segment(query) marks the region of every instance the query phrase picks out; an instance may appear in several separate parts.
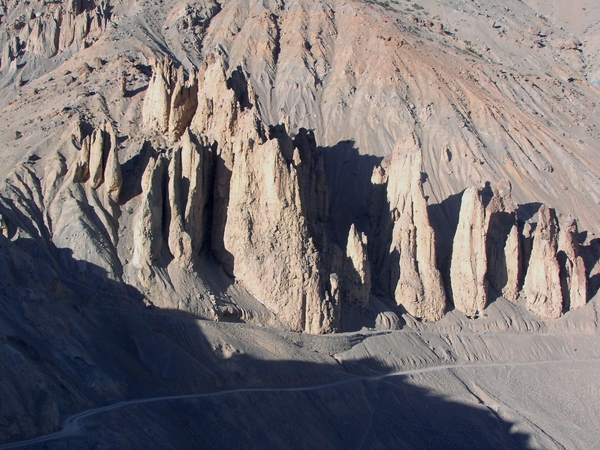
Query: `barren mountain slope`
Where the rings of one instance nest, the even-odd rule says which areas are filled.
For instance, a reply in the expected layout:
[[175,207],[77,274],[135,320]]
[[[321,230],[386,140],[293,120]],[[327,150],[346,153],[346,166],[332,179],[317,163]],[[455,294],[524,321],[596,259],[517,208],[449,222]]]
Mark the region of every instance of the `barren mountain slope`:
[[595,445],[598,393],[591,383],[598,364],[597,293],[600,283],[599,48],[599,11],[594,2],[537,0],[493,2],[475,1],[240,0],[158,1],[73,0],[58,2],[0,0],[0,361],[0,443],[49,434],[34,446],[57,440],[68,446],[270,448],[435,447],[452,442],[459,448],[583,448]]

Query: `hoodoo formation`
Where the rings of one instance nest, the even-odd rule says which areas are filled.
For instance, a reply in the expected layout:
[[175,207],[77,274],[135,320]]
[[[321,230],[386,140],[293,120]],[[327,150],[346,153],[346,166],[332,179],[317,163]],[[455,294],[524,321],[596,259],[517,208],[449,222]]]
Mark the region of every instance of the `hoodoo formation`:
[[[312,0],[135,1],[103,0],[34,1],[0,0],[0,383],[7,400],[0,405],[0,446],[64,428],[66,415],[119,400],[251,386],[267,389],[266,381],[298,388],[311,372],[323,386],[336,377],[321,369],[335,360],[354,376],[486,360],[490,364],[518,360],[525,365],[552,347],[566,352],[561,336],[578,335],[587,358],[595,361],[596,305],[600,279],[600,113],[600,7],[591,1],[577,0],[567,16],[559,0],[501,2]],[[474,386],[469,393],[509,422],[519,409],[516,400],[496,401],[490,387]],[[503,344],[466,342],[450,333],[515,331]],[[283,424],[272,437],[249,447],[287,447]],[[396,448],[400,441],[370,440],[367,430],[362,444],[376,448]],[[555,330],[547,345],[520,334]],[[500,432],[483,446],[503,447],[515,444]],[[370,409],[344,393],[338,400],[349,408]],[[516,335],[532,354],[509,353]],[[320,429],[306,446],[320,447],[328,433]],[[515,419],[544,448],[546,437]],[[115,441],[125,446],[135,441],[133,428]],[[73,448],[86,448],[107,438],[76,441]],[[199,439],[207,447],[233,448],[224,442]],[[155,442],[174,443],[162,428]],[[293,375],[295,357],[308,367]],[[564,446],[586,446],[587,435]],[[298,403],[327,417],[323,407]],[[244,418],[241,427],[252,428],[254,419]]]

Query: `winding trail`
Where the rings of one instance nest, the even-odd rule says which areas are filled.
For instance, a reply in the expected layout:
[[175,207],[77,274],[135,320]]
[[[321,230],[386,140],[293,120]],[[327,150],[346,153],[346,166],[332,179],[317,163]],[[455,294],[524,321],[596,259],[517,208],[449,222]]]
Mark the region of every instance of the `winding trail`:
[[355,382],[379,381],[388,378],[414,375],[446,370],[470,368],[484,368],[530,366],[556,364],[595,362],[600,362],[600,358],[593,359],[555,360],[527,362],[471,364],[454,364],[433,366],[419,369],[400,371],[386,374],[367,376],[354,376],[331,382],[312,386],[281,388],[243,388],[197,394],[166,396],[155,397],[124,401],[107,406],[89,409],[66,418],[60,431],[35,438],[7,444],[0,445],[0,450],[16,449],[35,444],[76,436],[83,432],[83,428],[80,423],[83,419],[103,413],[135,405],[158,402],[221,397],[234,394],[272,393],[293,392],[305,392],[331,388]]

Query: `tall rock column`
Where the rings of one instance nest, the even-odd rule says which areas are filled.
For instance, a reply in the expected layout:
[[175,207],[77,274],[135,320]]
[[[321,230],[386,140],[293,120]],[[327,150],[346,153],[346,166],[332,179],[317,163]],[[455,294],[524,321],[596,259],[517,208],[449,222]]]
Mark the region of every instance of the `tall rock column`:
[[359,234],[354,224],[352,224],[349,232],[346,250],[346,258],[344,284],[346,284],[347,298],[348,303],[363,306],[367,305],[371,288],[371,279],[370,266],[367,253],[367,246],[366,237],[363,233]]
[[555,319],[561,316],[563,308],[563,299],[561,291],[560,268],[556,257],[557,249],[558,226],[555,211],[543,204],[538,213],[538,222],[533,237],[533,246],[525,279],[523,290],[529,310],[543,320]]
[[186,80],[182,66],[177,71],[173,86],[173,90],[169,112],[169,133],[172,141],[177,141],[182,135],[185,130],[190,124],[196,112],[198,104],[198,91],[197,76],[194,70]]
[[[255,297],[274,313],[289,329],[311,333],[324,333],[336,331],[339,321],[339,291],[337,281],[323,266],[318,244],[312,240],[321,227],[312,224],[325,214],[320,200],[327,200],[318,176],[323,172],[312,133],[306,132],[294,142],[282,126],[273,126],[268,140],[266,128],[252,109],[253,100],[252,93],[248,91],[250,102],[237,96],[232,83],[228,83],[228,69],[223,61],[209,54],[206,65],[198,71],[198,95],[197,110],[189,128],[204,140],[214,143],[213,221],[210,233],[211,245],[214,254],[228,272],[244,285]],[[237,74],[235,86],[245,92],[243,74]]]
[[144,127],[149,128],[153,128],[160,133],[166,133],[169,129],[169,120],[171,109],[171,97],[173,88],[172,81],[172,68],[168,59],[153,60],[151,63],[153,73],[146,92],[142,109],[142,119]]
[[394,219],[391,253],[399,252],[399,280],[394,293],[396,302],[401,305],[412,315],[427,321],[437,321],[443,316],[446,305],[446,297],[437,263],[434,231],[430,224],[426,201],[423,191],[422,168],[422,157],[416,138],[412,136],[406,141],[398,144],[391,161],[388,179],[388,199]]
[[95,129],[92,135],[91,140],[89,158],[89,171],[92,187],[96,190],[104,181],[104,166],[103,161],[105,144],[106,128],[106,121],[100,129]]
[[116,203],[119,201],[123,181],[122,178],[121,167],[119,162],[117,140],[116,132],[113,126],[110,122],[107,122],[106,128],[108,137],[110,141],[107,146],[106,166],[104,172],[105,186],[110,200]]
[[181,139],[182,177],[186,185],[187,195],[184,208],[182,209],[184,230],[190,236],[192,254],[197,255],[202,246],[205,233],[205,219],[204,211],[207,204],[212,176],[212,150],[203,142],[195,143],[190,132],[187,128]]
[[486,276],[487,266],[485,232],[485,214],[483,205],[478,191],[474,186],[465,190],[462,197],[458,226],[455,235],[453,244],[450,274],[453,301],[456,308],[469,316],[475,315],[479,311],[484,309],[487,304],[487,283]]
[[319,268],[320,258],[309,234],[307,224],[302,209],[297,170],[292,161],[286,160],[280,139],[272,139],[262,143],[252,140],[243,143],[236,153],[231,177],[229,203],[223,239],[225,249],[232,255],[233,275],[239,280],[292,330],[313,333],[334,332],[338,314],[337,307],[325,293]]
[[133,241],[133,253],[132,264],[138,268],[144,268],[150,266],[162,256],[165,237],[163,233],[164,210],[163,206],[165,193],[163,189],[163,183],[168,162],[162,155],[155,159],[150,159],[142,178],[142,202],[135,219]]
[[559,235],[557,256],[560,264],[562,289],[565,306],[569,309],[575,309],[585,305],[587,300],[587,281],[585,264],[583,259],[579,252],[578,231],[577,222],[573,217],[569,217],[562,221]]

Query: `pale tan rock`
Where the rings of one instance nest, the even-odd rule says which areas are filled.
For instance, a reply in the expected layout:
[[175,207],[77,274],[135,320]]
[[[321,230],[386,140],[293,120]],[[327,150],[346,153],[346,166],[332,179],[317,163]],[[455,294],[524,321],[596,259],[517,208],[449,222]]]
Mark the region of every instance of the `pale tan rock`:
[[[446,305],[446,297],[437,263],[434,232],[429,220],[427,205],[423,191],[422,168],[422,158],[415,136],[411,137],[405,141],[398,143],[388,171],[388,198],[395,221],[393,231],[391,252],[399,252],[399,279],[394,294],[397,303],[405,308],[412,315],[427,321],[437,321],[443,316]],[[402,157],[400,152],[406,152],[406,156]]]
[[237,148],[231,179],[228,207],[223,239],[224,249],[232,255],[232,274],[239,280],[292,330],[313,333],[334,332],[337,313],[334,296],[327,298],[323,289],[319,265],[319,256],[308,234],[308,227],[304,218],[300,197],[300,188],[295,167],[284,159],[281,141],[273,139],[261,144],[256,141],[248,141]]
[[152,77],[148,85],[142,109],[142,122],[144,127],[148,129],[153,129],[160,133],[167,133],[169,129],[169,120],[171,103],[172,87],[172,67],[167,58],[151,61],[152,69]]
[[112,202],[117,203],[119,199],[123,182],[122,178],[121,167],[119,162],[117,140],[116,133],[111,123],[107,121],[107,136],[110,141],[107,154],[106,165],[104,172],[105,186],[109,197]]
[[169,215],[168,244],[170,252],[178,264],[182,266],[191,260],[192,256],[191,239],[187,232],[184,229],[183,217],[181,209],[182,195],[181,189],[182,175],[181,148],[177,148],[173,152],[168,168],[168,193]]
[[176,74],[173,90],[169,112],[169,133],[172,141],[177,141],[185,130],[190,124],[192,119],[195,115],[198,104],[198,88],[195,70],[190,74],[189,79],[186,80],[182,67],[180,67]]
[[54,17],[48,18],[43,16],[35,19],[32,28],[27,44],[28,50],[37,55],[43,56],[48,58],[56,55],[58,51],[58,36],[60,31],[58,22]]
[[79,159],[76,164],[75,170],[73,176],[73,182],[80,183],[86,182],[89,179],[90,175],[89,167],[90,163],[90,158],[91,136],[86,136],[82,141],[80,150]]
[[164,216],[163,205],[165,193],[163,191],[163,182],[168,161],[162,155],[155,159],[150,159],[142,178],[142,197],[141,204],[134,220],[132,264],[138,268],[148,267],[161,258],[165,236],[163,234],[163,224]]
[[516,205],[511,196],[510,183],[500,183],[486,208],[486,240],[487,278],[491,288],[514,303],[518,298],[521,267],[521,255],[516,215]]
[[[520,288],[520,284],[522,281],[522,262],[520,240],[520,236],[517,224],[513,225],[507,238],[504,248],[504,258],[506,270],[506,282],[501,290],[503,297],[513,302],[516,302],[519,296]],[[488,268],[488,274],[490,273]]]
[[120,92],[123,97],[127,96],[127,76],[125,71],[122,71],[121,73],[119,85]]
[[385,184],[387,181],[387,175],[383,167],[381,166],[374,166],[371,178],[371,183],[375,185]]
[[[235,134],[236,123],[241,112],[240,106],[236,99],[233,90],[227,88],[225,63],[221,59],[217,59],[209,53],[206,58],[209,62],[206,67],[202,68],[197,75],[198,81],[198,102],[197,111],[189,128],[197,134],[203,134],[208,136],[210,140],[217,140],[221,147],[231,146],[231,139]],[[241,131],[245,127],[240,127]]]
[[561,281],[563,297],[565,305],[569,310],[576,309],[585,305],[587,301],[587,284],[586,269],[584,261],[579,251],[578,232],[577,222],[573,217],[568,217],[562,221],[559,234],[557,255],[561,270]]
[[19,48],[19,38],[16,36],[14,36],[5,43],[2,54],[0,60],[2,65],[0,67],[4,68],[9,66],[11,62],[15,60],[17,56]]
[[487,266],[485,232],[485,213],[481,199],[477,189],[472,187],[465,190],[462,197],[458,226],[454,238],[450,271],[450,276],[453,301],[456,309],[470,316],[475,315],[487,306],[487,281],[486,276]]
[[367,251],[367,239],[364,233],[358,233],[354,224],[352,224],[348,236],[346,251],[346,255],[350,262],[346,270],[347,276],[345,282],[347,284],[348,296],[347,301],[351,304],[355,304],[361,306],[365,306],[368,304],[371,287],[371,279],[370,266]]
[[204,238],[205,219],[204,214],[204,210],[209,199],[209,195],[212,165],[211,155],[204,146],[199,147],[192,140],[192,134],[187,128],[181,139],[182,177],[187,186],[187,198],[185,202],[185,208],[183,212],[183,225],[191,240],[191,249],[192,255],[197,255],[201,248]]
[[105,142],[105,133],[106,123],[104,123],[101,128],[95,129],[92,134],[90,146],[89,171],[91,183],[93,188],[96,189],[101,186],[104,181],[104,171],[103,162]]
[[213,217],[211,246],[215,255],[225,268],[290,329],[312,333],[327,333],[337,329],[339,321],[339,304],[342,288],[340,279],[321,272],[323,264],[310,229],[327,215],[324,171],[312,133],[302,131],[293,142],[283,127],[274,127],[271,140],[267,140],[264,126],[248,105],[243,109],[233,89],[228,88],[226,66],[221,59],[207,55],[208,64],[200,69],[198,76],[198,107],[190,128],[194,134],[209,142],[214,142],[219,151],[216,155]]
[[561,291],[560,268],[556,257],[557,249],[558,227],[554,211],[543,204],[538,213],[538,222],[533,237],[533,246],[525,279],[523,290],[527,306],[529,310],[543,320],[556,319],[562,315],[563,305],[563,299]]

